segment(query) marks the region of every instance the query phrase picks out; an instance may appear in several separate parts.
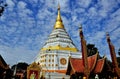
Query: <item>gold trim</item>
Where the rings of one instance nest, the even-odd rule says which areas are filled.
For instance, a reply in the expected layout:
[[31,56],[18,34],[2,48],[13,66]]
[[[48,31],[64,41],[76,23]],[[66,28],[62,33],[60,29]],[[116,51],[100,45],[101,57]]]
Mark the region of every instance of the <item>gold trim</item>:
[[45,48],[42,48],[41,51],[50,50],[48,49],[53,50],[65,50],[73,52],[77,52],[79,51],[75,48],[71,48],[67,46],[68,47],[63,47],[56,45],[58,46],[53,46]]
[[66,65],[67,61],[65,58],[61,58],[60,61],[60,62],[62,65]]

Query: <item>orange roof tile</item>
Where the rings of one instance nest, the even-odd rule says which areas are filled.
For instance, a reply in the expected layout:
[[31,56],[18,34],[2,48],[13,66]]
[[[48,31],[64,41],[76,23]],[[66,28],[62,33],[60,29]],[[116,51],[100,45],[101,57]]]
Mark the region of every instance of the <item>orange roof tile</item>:
[[[72,58],[70,58],[70,64],[74,72],[75,74],[75,72],[82,73],[84,72],[84,67],[82,59]],[[92,71],[94,69],[96,62],[97,58],[97,54],[94,55],[87,58],[88,62],[88,66],[90,71]]]
[[100,73],[102,70],[104,65],[105,59],[106,58],[104,58],[97,60],[97,61],[96,65],[94,69],[94,73]]

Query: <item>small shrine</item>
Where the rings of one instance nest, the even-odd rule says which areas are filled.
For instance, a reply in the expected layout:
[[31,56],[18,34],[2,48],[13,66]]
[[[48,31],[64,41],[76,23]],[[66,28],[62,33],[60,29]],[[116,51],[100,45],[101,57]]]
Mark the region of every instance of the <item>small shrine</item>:
[[27,79],[40,79],[40,75],[41,67],[39,66],[39,62],[38,64],[35,62],[33,62],[27,69]]

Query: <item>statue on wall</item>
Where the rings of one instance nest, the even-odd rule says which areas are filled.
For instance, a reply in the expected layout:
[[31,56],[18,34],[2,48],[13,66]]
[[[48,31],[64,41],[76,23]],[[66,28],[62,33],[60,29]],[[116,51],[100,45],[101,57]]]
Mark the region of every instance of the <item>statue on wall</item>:
[[30,79],[36,79],[36,74],[34,72],[30,75]]
[[27,69],[27,79],[40,79],[40,73],[41,69],[39,65],[37,63],[33,62]]

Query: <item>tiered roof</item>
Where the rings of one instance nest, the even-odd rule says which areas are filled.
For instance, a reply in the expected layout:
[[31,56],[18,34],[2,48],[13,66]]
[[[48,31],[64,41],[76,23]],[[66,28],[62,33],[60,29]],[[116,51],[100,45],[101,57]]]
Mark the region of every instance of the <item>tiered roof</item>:
[[54,28],[52,32],[48,38],[48,39],[45,44],[41,50],[41,51],[52,50],[60,50],[63,51],[61,50],[65,51],[78,52],[78,50],[73,43],[73,42],[67,33],[64,27],[61,16],[60,11],[60,5],[58,5],[58,13],[55,24],[54,23]]
[[87,51],[86,40],[85,41],[84,36],[82,31],[82,27],[80,27],[80,33],[81,43],[82,55],[82,59],[80,58],[71,58],[70,56],[68,67],[66,74],[69,75],[75,74],[78,73],[83,74],[84,77],[86,77],[86,79],[89,79],[90,74],[92,73],[97,74],[101,72],[104,66],[105,61],[105,57],[104,57],[101,59],[98,58],[98,53],[97,53],[94,55],[88,57],[87,55]]
[[9,69],[9,67],[4,60],[0,54],[0,68],[5,69]]
[[[105,59],[105,57],[101,59],[98,59],[97,61],[98,54],[96,53],[97,54],[87,57],[88,65],[88,69],[89,67],[90,72],[96,73],[100,73],[102,70],[104,65]],[[83,60],[78,58],[70,58],[69,61],[67,72],[68,76],[70,74],[80,73],[84,73],[84,70],[85,68],[83,64]],[[70,72],[73,71],[72,73]]]

